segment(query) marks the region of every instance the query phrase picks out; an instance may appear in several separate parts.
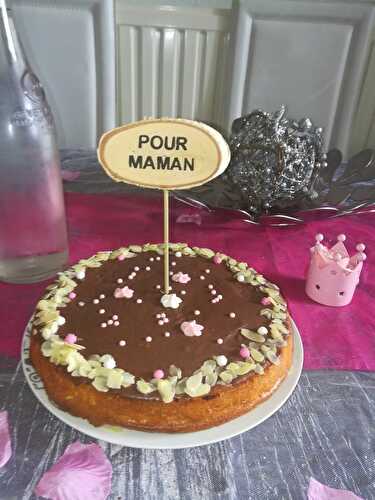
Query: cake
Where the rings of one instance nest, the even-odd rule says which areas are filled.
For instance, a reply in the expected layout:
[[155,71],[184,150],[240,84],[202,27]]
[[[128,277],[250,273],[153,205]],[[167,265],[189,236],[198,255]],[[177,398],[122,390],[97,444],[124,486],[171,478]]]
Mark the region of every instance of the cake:
[[42,379],[50,400],[69,413],[86,419],[96,426],[107,424],[148,431],[173,432],[187,432],[200,430],[221,424],[247,412],[272,394],[287,374],[292,362],[293,338],[287,306],[277,287],[245,263],[205,248],[190,247],[185,244],[169,244],[170,288],[166,294],[163,288],[163,245],[147,244],[142,246],[132,245],[112,251],[100,252],[59,274],[38,303],[33,317],[30,351],[32,363]]

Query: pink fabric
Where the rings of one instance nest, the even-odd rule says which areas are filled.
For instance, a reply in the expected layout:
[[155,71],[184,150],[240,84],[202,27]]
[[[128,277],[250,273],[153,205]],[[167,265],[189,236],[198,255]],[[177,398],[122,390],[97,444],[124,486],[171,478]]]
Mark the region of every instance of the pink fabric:
[[[179,202],[173,202],[171,213],[171,241],[212,248],[249,263],[272,280],[279,284],[288,301],[294,319],[302,335],[305,351],[305,369],[325,369],[375,370],[375,320],[373,310],[373,300],[375,293],[375,265],[372,255],[372,249],[375,245],[375,214],[351,216],[311,223],[297,227],[275,228],[254,226],[238,220],[230,219],[222,213],[210,213],[187,207]],[[99,250],[105,250],[132,243],[160,242],[162,237],[162,199],[111,195],[88,195],[69,193],[66,197],[70,239],[71,262],[89,256]],[[304,290],[304,274],[309,261],[309,249],[314,242],[316,232],[322,232],[332,243],[340,233],[346,233],[349,250],[353,251],[356,243],[365,242],[368,258],[364,265],[359,284],[351,304],[341,308],[333,308],[315,303],[306,296]],[[0,353],[18,357],[21,339],[27,321],[46,283],[33,285],[14,285],[0,284],[0,314],[1,326]],[[201,217],[182,217],[192,222],[176,223],[176,218],[182,215],[197,216]],[[202,221],[198,226],[196,220]]]
[[327,486],[319,482],[316,479],[312,478],[310,480],[308,492],[308,500],[363,500],[362,497],[359,497],[350,491],[349,490],[335,489]]

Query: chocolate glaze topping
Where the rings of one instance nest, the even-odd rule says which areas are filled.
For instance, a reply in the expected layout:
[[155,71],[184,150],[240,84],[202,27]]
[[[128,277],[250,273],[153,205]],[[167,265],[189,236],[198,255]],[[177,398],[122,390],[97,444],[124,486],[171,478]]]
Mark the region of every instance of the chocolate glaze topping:
[[[156,369],[163,369],[166,375],[171,364],[182,369],[183,376],[189,376],[207,360],[213,356],[224,354],[230,360],[240,360],[239,350],[244,340],[239,331],[241,327],[256,330],[259,326],[269,324],[260,314],[262,294],[253,287],[237,281],[224,263],[216,265],[211,261],[198,256],[194,257],[184,256],[180,257],[170,256],[170,269],[174,274],[180,272],[187,273],[191,279],[187,284],[176,283],[171,278],[172,293],[176,293],[183,301],[177,309],[164,308],[160,302],[163,293],[163,256],[157,261],[155,252],[145,252],[122,261],[114,260],[105,262],[100,268],[86,268],[86,278],[73,290],[78,296],[60,311],[67,321],[59,330],[59,335],[64,338],[69,332],[78,336],[77,342],[86,348],[81,352],[84,356],[110,354],[116,359],[117,366],[139,377],[149,380]],[[181,330],[181,322],[193,320],[204,326],[200,337],[186,337]],[[114,298],[114,290],[126,286],[135,291],[132,298]],[[159,326],[156,314],[165,313],[170,322]],[[101,324],[113,319],[114,314],[118,316],[119,326],[111,324],[103,328]],[[210,301],[220,293],[223,297],[217,304]],[[128,278],[137,265],[139,269],[133,279]],[[209,288],[210,284],[217,293],[213,295]],[[127,341],[125,346],[118,345],[121,340]],[[134,393],[134,390],[125,389],[125,393]],[[151,342],[144,340],[149,336],[153,338]],[[222,344],[217,343],[218,338],[224,339]],[[201,311],[198,316],[193,313],[197,310]],[[116,281],[120,278],[124,281],[120,284]],[[104,309],[105,313],[100,314],[99,309]],[[230,313],[235,313],[235,318],[230,317]],[[171,332],[167,338],[164,332]],[[142,299],[142,303],[137,303],[137,299]],[[81,307],[78,302],[85,302]],[[106,296],[100,300],[101,294]]]

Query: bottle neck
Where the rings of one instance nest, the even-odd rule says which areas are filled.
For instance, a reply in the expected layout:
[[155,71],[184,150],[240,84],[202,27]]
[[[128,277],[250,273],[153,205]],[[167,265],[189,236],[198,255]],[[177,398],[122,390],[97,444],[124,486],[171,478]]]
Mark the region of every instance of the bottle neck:
[[14,23],[12,10],[6,7],[6,0],[0,0],[0,33],[3,43],[2,49],[0,49],[3,52],[6,59],[9,64],[16,65],[27,66],[27,62],[25,56],[22,45],[17,34]]

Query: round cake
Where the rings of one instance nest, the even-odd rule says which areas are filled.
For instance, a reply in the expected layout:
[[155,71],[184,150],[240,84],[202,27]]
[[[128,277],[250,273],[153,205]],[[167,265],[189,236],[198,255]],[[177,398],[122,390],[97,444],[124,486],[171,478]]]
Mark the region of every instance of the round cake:
[[167,294],[163,287],[163,245],[147,244],[142,246],[132,245],[114,251],[100,252],[59,274],[57,280],[47,288],[45,295],[38,303],[33,317],[30,353],[32,362],[43,381],[49,398],[65,411],[88,420],[96,426],[107,424],[149,431],[174,432],[194,431],[218,425],[245,413],[269,396],[286,376],[292,363],[293,339],[286,303],[277,287],[245,263],[205,248],[190,247],[185,244],[169,244],[170,286]]

